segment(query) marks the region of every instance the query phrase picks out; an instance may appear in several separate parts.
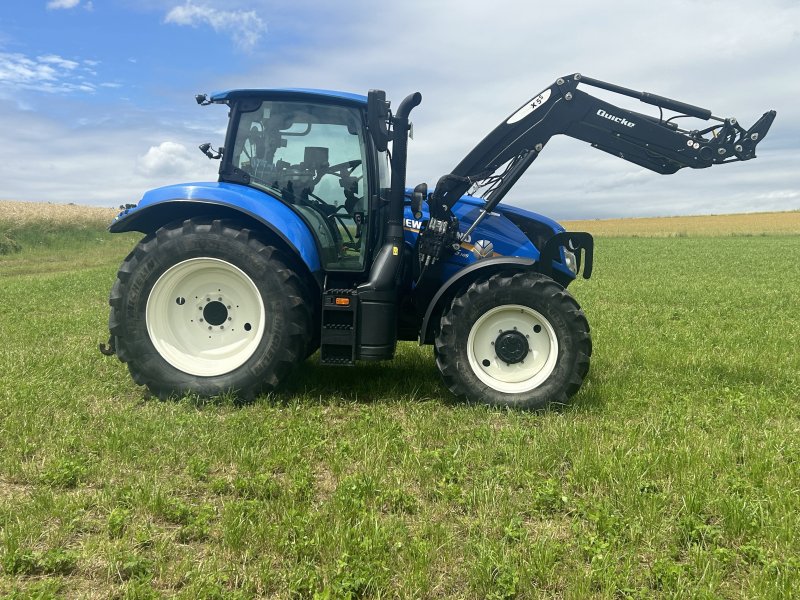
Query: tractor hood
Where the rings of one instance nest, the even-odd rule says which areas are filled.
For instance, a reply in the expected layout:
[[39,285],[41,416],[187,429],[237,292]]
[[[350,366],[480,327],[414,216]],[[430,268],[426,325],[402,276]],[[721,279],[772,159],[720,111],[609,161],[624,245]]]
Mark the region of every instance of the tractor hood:
[[[565,230],[559,223],[543,215],[507,204],[500,204],[495,208],[495,212],[500,213],[515,222],[520,219],[530,220],[538,223],[547,228],[551,229],[553,233],[559,233]],[[461,204],[473,206],[482,209],[485,204],[485,200],[471,196],[466,195],[461,197],[457,204]]]
[[[564,231],[563,227],[554,220],[524,209],[507,205],[499,206],[485,217],[470,234],[466,234],[470,227],[481,214],[485,203],[479,198],[463,195],[451,210],[459,222],[460,248],[443,260],[443,276],[447,278],[477,261],[487,257],[515,257],[538,261],[549,240]],[[414,217],[411,206],[411,190],[407,190],[404,223],[405,243],[413,248],[430,215],[427,203],[422,204],[420,217]],[[575,277],[574,272],[569,269],[562,258],[555,261],[554,265],[564,285]]]

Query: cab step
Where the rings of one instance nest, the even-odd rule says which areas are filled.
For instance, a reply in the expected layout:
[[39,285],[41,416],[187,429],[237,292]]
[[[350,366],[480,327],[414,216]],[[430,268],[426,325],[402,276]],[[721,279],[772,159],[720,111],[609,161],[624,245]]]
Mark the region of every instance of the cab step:
[[356,361],[358,313],[358,292],[354,289],[330,289],[323,292],[321,327],[320,350],[320,362],[324,365],[336,365],[353,366]]

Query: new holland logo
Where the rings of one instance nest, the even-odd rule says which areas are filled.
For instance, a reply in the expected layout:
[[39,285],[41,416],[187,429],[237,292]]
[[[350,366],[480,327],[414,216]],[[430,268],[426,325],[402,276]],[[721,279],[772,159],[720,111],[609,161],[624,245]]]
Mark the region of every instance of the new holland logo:
[[472,250],[475,255],[478,259],[484,258],[492,255],[493,251],[493,245],[491,241],[481,239],[477,241],[474,245]]
[[618,117],[608,113],[602,109],[599,109],[596,114],[602,117],[610,120],[620,124],[621,125],[632,128],[635,124],[621,117]]

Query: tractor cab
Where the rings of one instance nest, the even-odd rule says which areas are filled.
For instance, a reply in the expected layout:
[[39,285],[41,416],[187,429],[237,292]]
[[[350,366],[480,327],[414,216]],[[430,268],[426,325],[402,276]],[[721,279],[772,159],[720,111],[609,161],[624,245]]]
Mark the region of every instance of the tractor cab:
[[305,221],[316,242],[324,272],[363,272],[368,264],[370,243],[375,234],[376,224],[372,222],[371,198],[388,186],[385,154],[376,158],[365,127],[366,98],[362,96],[302,90],[241,90],[213,96],[210,102],[225,102],[231,106],[231,117],[220,169],[220,181],[245,185],[267,193],[290,206]]

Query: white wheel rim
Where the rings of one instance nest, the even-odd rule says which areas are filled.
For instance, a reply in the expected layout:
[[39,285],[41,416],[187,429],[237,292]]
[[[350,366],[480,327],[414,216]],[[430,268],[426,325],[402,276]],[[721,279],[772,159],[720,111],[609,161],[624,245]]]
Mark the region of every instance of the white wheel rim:
[[[468,336],[467,349],[469,363],[473,371],[480,381],[497,391],[510,394],[527,392],[540,386],[546,381],[555,369],[558,355],[558,342],[554,329],[546,318],[537,311],[529,307],[521,305],[503,305],[487,311],[473,325]],[[498,358],[495,345],[501,333],[514,331],[525,336],[529,352],[520,362],[509,364]]]
[[231,372],[242,365],[253,355],[263,336],[265,325],[265,310],[261,295],[251,278],[237,267],[223,260],[212,258],[194,258],[176,264],[163,273],[152,288],[147,301],[146,314],[147,331],[156,350],[170,365],[190,375],[212,377]]

